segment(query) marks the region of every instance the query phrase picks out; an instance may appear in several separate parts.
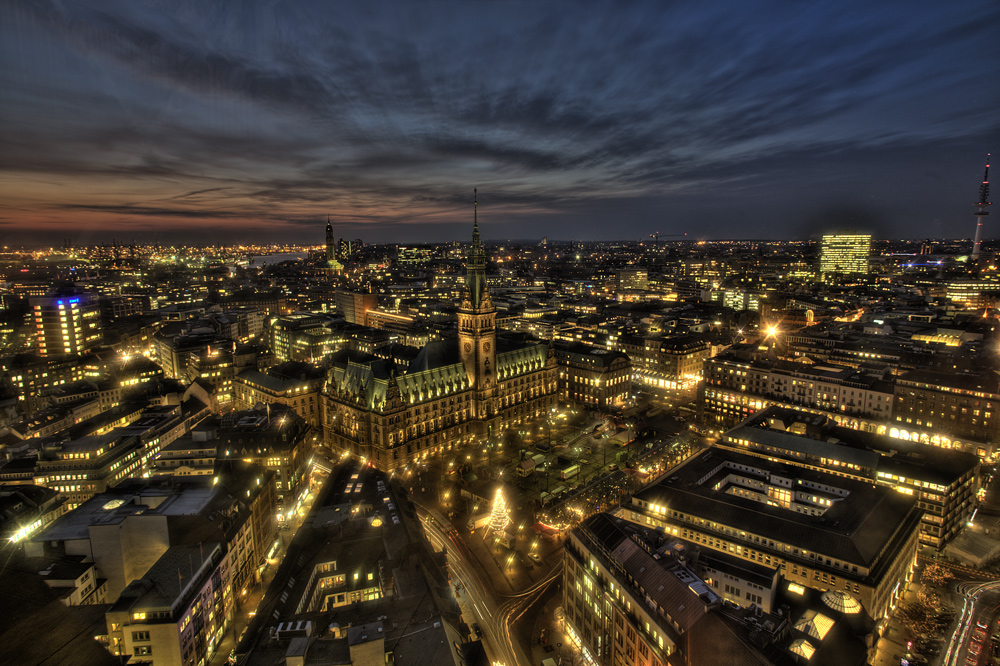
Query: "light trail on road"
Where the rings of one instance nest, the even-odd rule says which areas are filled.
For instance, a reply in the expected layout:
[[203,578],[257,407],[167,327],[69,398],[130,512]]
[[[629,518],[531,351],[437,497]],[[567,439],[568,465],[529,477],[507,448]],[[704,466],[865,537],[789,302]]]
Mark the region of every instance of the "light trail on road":
[[[530,659],[512,633],[512,626],[538,599],[547,587],[560,577],[562,566],[561,561],[545,574],[543,579],[520,591],[498,593],[490,581],[488,587],[478,573],[479,564],[451,524],[440,525],[436,520],[426,520],[431,514],[421,506],[415,503],[429,540],[433,546],[446,552],[453,578],[457,580],[466,594],[458,596],[460,605],[463,601],[471,616],[475,618],[487,639],[484,643],[491,663],[507,666],[530,666]],[[501,605],[498,598],[508,599]]]
[[986,592],[1000,590],[1000,581],[988,581],[979,583],[960,583],[956,588],[965,598],[957,626],[951,637],[950,645],[944,657],[943,666],[955,666],[965,644],[970,630],[974,623],[976,615],[975,608],[980,596]]
[[528,663],[517,652],[509,636],[495,620],[497,608],[493,594],[486,590],[459,548],[434,524],[425,524],[429,539],[433,545],[446,552],[453,579],[458,581],[464,592],[459,597],[460,606],[464,600],[467,612],[479,625],[485,636],[484,646],[492,663],[500,663],[513,666]]

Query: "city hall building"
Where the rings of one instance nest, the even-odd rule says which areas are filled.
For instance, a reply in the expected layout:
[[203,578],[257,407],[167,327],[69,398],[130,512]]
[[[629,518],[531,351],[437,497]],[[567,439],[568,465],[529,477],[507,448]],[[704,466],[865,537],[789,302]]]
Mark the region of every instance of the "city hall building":
[[342,350],[332,356],[323,396],[325,441],[331,448],[356,455],[387,472],[472,441],[500,435],[505,429],[525,420],[545,415],[557,396],[556,360],[551,345],[520,335],[497,335],[496,316],[485,277],[486,258],[476,219],[467,270],[465,295],[458,311],[458,338],[428,343],[405,368],[393,361],[353,350]]

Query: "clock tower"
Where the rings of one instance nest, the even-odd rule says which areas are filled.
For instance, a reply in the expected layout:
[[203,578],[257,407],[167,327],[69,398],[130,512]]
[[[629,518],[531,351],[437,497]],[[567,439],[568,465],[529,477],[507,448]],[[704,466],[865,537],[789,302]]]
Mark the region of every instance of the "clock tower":
[[495,401],[496,373],[496,311],[491,300],[485,277],[486,256],[480,241],[478,225],[477,196],[474,196],[474,222],[472,244],[467,264],[466,290],[458,315],[460,356],[467,372],[470,385],[473,389],[475,416],[478,421],[485,422],[489,431],[490,421],[498,417]]

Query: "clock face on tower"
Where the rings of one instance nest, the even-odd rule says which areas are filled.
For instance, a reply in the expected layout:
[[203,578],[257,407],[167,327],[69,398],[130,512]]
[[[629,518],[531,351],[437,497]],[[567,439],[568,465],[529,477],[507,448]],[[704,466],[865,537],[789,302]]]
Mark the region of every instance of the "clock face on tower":
[[468,342],[466,342],[464,346],[466,352],[471,352],[472,348],[472,344]]

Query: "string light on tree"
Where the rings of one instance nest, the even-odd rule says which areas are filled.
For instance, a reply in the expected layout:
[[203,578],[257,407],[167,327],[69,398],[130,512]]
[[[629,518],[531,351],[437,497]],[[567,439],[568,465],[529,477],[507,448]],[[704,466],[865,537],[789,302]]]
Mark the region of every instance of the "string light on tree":
[[510,521],[509,512],[506,502],[501,489],[498,489],[493,502],[489,524],[489,526],[492,532],[497,533],[502,532]]

